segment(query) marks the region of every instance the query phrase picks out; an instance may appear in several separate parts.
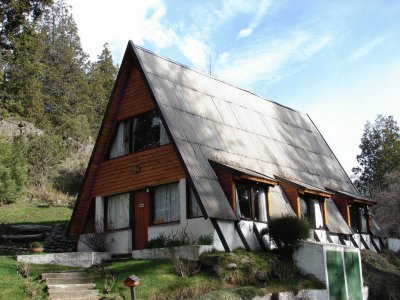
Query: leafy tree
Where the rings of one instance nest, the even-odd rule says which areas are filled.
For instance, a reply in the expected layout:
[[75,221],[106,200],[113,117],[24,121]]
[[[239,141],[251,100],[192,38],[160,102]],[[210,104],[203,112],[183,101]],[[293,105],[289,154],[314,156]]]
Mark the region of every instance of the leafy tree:
[[357,155],[358,167],[353,168],[353,173],[359,177],[355,181],[356,187],[364,194],[374,197],[376,193],[382,191],[386,186],[384,178],[385,174],[395,170],[400,170],[400,132],[397,123],[392,116],[387,116],[378,115],[374,124],[366,123],[360,146],[361,154]]
[[91,125],[93,135],[96,135],[100,125],[100,121],[103,116],[112,90],[118,70],[114,65],[111,52],[107,43],[103,47],[102,53],[98,56],[98,60],[92,64],[89,74],[90,96],[91,101],[89,104],[88,109],[89,121]]
[[11,203],[18,199],[23,193],[23,189],[27,179],[27,166],[23,150],[23,148],[18,140],[11,142],[0,137],[0,204],[6,204]]
[[384,190],[377,192],[376,197],[378,203],[374,208],[374,213],[376,217],[379,221],[381,228],[391,237],[400,238],[400,229],[399,222],[396,216],[400,215],[400,171],[392,171],[384,176],[384,180],[386,187]]
[[37,186],[45,186],[49,177],[53,174],[55,167],[63,161],[68,153],[68,145],[61,137],[57,135],[44,134],[37,136],[30,136],[27,153],[27,158],[30,165],[29,172],[30,178],[32,183]]

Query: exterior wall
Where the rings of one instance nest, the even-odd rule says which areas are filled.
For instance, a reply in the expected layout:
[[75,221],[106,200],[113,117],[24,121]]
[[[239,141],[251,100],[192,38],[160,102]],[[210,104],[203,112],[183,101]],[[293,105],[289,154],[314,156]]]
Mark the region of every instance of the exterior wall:
[[[327,237],[326,230],[320,229],[314,229],[314,231],[317,235],[319,237],[320,241],[324,243],[328,243]],[[313,237],[312,237],[313,239],[315,238]]]
[[[333,291],[329,290],[334,278],[329,278],[329,274],[333,274],[332,270],[329,271],[328,262],[328,252],[333,253],[337,253],[341,259],[336,262],[341,263],[337,266],[339,269],[339,273],[343,273],[344,281],[341,288],[345,288],[346,299],[350,299],[349,295],[353,295],[356,293],[354,289],[354,279],[360,283],[361,283],[361,289],[363,285],[362,274],[362,268],[360,250],[356,248],[338,245],[312,242],[301,242],[301,247],[295,251],[293,258],[296,264],[303,274],[311,274],[327,285],[329,296],[333,296]],[[349,255],[345,253],[355,253],[357,264],[351,261],[349,265],[346,265],[346,261],[345,257]],[[364,290],[360,290],[360,296],[364,298]],[[358,274],[354,277],[355,273],[352,273],[355,267]],[[339,284],[341,282],[335,282]]]
[[[107,239],[110,246],[108,251],[113,254],[126,254],[132,251],[132,229],[126,229],[124,230],[118,230],[111,232],[107,233]],[[83,241],[85,234],[81,234],[79,238],[77,248],[77,252],[88,252],[92,251]]]
[[[389,250],[396,252],[400,252],[400,239],[389,238],[388,241],[388,246]],[[379,245],[379,241],[377,244]]]
[[157,237],[162,234],[165,235],[171,235],[179,233],[184,231],[192,237],[197,238],[202,235],[214,235],[214,229],[210,220],[202,217],[190,219],[187,219],[187,205],[186,182],[185,178],[179,181],[180,199],[180,214],[181,218],[180,222],[170,223],[172,224],[166,224],[150,225],[148,229],[148,240],[153,239]]

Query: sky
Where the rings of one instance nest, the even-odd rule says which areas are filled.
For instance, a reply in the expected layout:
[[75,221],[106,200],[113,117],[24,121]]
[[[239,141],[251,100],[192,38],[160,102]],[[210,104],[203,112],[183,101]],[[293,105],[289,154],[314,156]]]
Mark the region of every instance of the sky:
[[120,64],[127,44],[129,40],[158,54],[169,58],[201,72],[210,73],[214,76],[264,97],[308,114],[316,125],[348,174],[352,174],[351,169],[357,165],[356,157],[360,152],[359,145],[366,121],[373,122],[378,114],[392,115],[400,124],[400,1],[390,0],[349,1],[261,0],[204,0],[200,1],[156,0],[65,0],[71,6],[83,47],[93,61],[100,54],[104,44],[108,43],[112,52],[115,64]]

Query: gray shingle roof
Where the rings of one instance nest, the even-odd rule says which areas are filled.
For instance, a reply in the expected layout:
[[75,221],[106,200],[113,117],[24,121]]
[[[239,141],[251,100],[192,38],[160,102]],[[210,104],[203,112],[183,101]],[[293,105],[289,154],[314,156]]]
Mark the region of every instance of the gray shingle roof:
[[176,63],[160,57],[142,48],[134,46],[142,67],[181,156],[209,217],[228,219],[236,218],[208,161],[213,160],[230,165],[239,165],[243,168],[252,170],[270,177],[277,175],[322,188],[326,186],[335,187],[355,193],[355,189],[334,155],[308,115],[283,106],[277,103],[262,98],[252,93],[189,69]]

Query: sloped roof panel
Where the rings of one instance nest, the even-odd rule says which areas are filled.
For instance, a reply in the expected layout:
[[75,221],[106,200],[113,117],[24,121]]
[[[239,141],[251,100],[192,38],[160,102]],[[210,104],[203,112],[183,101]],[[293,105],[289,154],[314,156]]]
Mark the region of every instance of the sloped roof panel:
[[274,187],[270,187],[269,192],[269,198],[271,202],[271,211],[270,215],[272,219],[287,215],[289,215],[296,216],[296,215],[289,201],[283,192],[280,186],[276,186]]
[[352,233],[351,229],[349,227],[342,217],[339,211],[334,202],[331,198],[330,198],[326,200],[327,213],[328,217],[327,226],[329,231],[333,233],[351,235]]
[[[188,167],[190,177],[214,179],[207,166],[201,166],[208,163],[208,159],[217,158],[221,161],[241,163],[243,167],[259,170],[261,174],[288,176],[312,185],[320,186],[328,182],[331,186],[357,193],[352,184],[315,126],[307,115],[262,98],[244,90],[191,70],[181,65],[155,55],[139,47],[135,47],[137,54],[170,130],[179,151]],[[221,191],[217,187],[213,196],[211,190],[207,192],[207,201],[211,201],[207,207],[215,206],[220,201]],[[203,189],[199,185],[195,189]],[[210,189],[215,185],[209,184]]]

